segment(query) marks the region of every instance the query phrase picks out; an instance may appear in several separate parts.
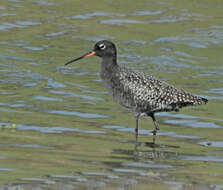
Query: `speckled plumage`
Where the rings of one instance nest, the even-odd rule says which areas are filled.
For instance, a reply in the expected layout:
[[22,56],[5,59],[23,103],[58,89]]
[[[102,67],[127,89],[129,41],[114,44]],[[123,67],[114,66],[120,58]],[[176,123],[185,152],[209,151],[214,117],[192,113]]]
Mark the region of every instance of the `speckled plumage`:
[[193,105],[197,105],[206,104],[208,100],[189,93],[183,90],[178,89],[170,85],[165,82],[161,81],[150,75],[128,68],[121,66],[117,65],[117,54],[115,45],[109,41],[104,40],[96,43],[93,51],[86,54],[76,59],[69,61],[67,64],[89,56],[96,55],[102,58],[100,75],[104,83],[105,88],[108,90],[110,95],[123,106],[127,107],[133,111],[136,121],[136,134],[138,137],[138,120],[140,116],[144,114],[150,116],[153,120],[155,127],[153,134],[155,136],[157,130],[159,130],[157,122],[155,118],[154,113],[158,112],[177,111],[181,108],[186,106]]
[[198,105],[206,103],[207,101],[206,99],[193,95],[183,90],[178,89],[170,85],[165,82],[161,81],[150,75],[146,75],[145,73],[133,70],[129,68],[119,66],[115,70],[115,72],[109,73],[103,72],[102,77],[104,81],[105,85],[112,97],[122,105],[131,109],[136,112],[144,113],[148,114],[157,112],[168,111],[177,111],[181,108],[190,105]]

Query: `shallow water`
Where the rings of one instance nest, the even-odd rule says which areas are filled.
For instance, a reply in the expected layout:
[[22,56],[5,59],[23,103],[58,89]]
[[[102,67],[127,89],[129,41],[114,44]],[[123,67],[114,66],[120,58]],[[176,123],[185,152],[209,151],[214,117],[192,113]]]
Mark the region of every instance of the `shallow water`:
[[[223,42],[222,1],[170,1],[166,0],[158,1],[101,1],[99,5],[93,1],[25,0],[2,0],[0,6],[0,115],[0,190],[7,189],[35,190],[50,189],[54,190],[89,189],[143,189],[218,190],[223,189],[223,144],[222,140],[223,132],[223,124],[222,109],[223,93],[222,84],[223,80],[222,47]],[[114,41],[118,47],[118,60],[120,64],[151,74],[177,87],[209,99],[209,103],[203,106],[186,108],[176,113],[158,113],[157,118],[160,125],[156,147],[152,143],[152,136],[153,124],[150,118],[140,118],[139,137],[137,147],[135,143],[134,126],[134,119],[132,113],[114,102],[103,87],[99,74],[99,58],[94,57],[74,63],[69,66],[63,66],[67,61],[91,50],[95,42],[105,38]]]

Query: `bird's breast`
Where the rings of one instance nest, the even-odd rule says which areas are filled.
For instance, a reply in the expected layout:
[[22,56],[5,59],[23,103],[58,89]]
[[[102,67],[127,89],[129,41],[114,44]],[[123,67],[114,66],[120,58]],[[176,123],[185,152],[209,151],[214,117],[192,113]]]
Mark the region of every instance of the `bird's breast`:
[[110,73],[106,75],[105,71],[104,73],[101,73],[101,77],[103,82],[104,87],[108,90],[109,93],[113,98],[115,100],[120,104],[128,108],[132,108],[134,105],[133,106],[134,101],[133,101],[129,92],[125,87],[123,84],[123,82],[119,76],[120,75],[116,74],[111,75]]

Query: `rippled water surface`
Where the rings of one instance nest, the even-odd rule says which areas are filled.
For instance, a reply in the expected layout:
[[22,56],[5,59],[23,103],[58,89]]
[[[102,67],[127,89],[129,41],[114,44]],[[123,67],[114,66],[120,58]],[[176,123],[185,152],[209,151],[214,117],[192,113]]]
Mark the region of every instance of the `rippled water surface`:
[[[223,98],[223,47],[223,27],[222,14],[223,2],[219,0],[215,1],[208,0],[204,1],[172,1],[166,0],[156,1],[152,0],[146,1],[97,1],[47,0],[1,0],[0,5],[0,127],[0,190],[10,189],[35,190],[49,189],[56,190],[89,189],[137,189],[218,190],[223,189],[223,116],[222,112]],[[113,101],[104,88],[99,75],[99,58],[95,57],[79,61],[69,66],[63,66],[67,61],[91,50],[94,43],[102,39],[113,40],[118,48],[118,60],[120,64],[151,74],[177,87],[209,99],[209,103],[203,106],[186,108],[177,113],[162,113],[156,114],[160,127],[156,146],[152,145],[152,136],[153,124],[150,118],[141,118],[138,143],[135,145],[134,122],[133,114]]]

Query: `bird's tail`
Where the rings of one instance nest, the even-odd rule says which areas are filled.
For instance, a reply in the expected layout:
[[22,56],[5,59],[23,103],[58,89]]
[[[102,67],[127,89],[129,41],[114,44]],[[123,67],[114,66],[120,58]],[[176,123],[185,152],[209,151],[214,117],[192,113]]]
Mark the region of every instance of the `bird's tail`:
[[201,97],[197,97],[195,96],[193,100],[194,102],[193,103],[194,105],[198,105],[207,104],[208,100],[205,98]]
[[202,104],[207,104],[208,103],[208,99],[202,98]]
[[177,107],[181,108],[187,106],[193,106],[205,104],[209,101],[205,98],[197,96],[191,94],[187,94],[187,95],[180,98],[179,98],[177,103],[176,104]]

